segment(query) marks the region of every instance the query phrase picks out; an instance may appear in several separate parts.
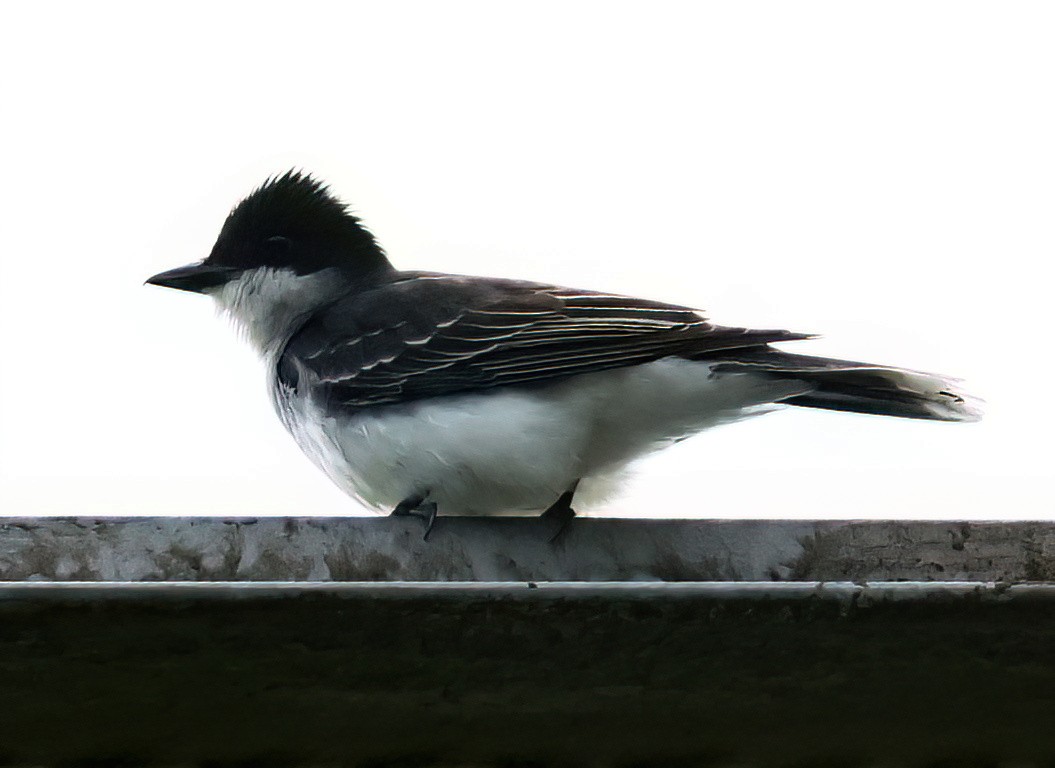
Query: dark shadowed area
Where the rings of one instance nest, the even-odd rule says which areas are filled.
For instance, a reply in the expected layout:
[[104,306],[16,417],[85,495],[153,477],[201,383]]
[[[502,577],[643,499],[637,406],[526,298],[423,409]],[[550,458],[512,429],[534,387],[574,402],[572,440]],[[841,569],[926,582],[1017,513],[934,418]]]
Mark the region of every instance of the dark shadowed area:
[[544,765],[685,766],[918,765],[985,765],[1013,759],[1032,764],[1055,758],[1055,599],[1042,588],[910,588],[790,585],[721,591],[705,585],[603,588],[509,585],[466,590],[440,586],[413,588],[335,585],[290,590],[191,584],[178,593],[171,585],[107,587],[89,594],[62,585],[39,585],[34,595],[0,590],[0,689],[8,706],[0,723],[1,759],[10,764],[119,765],[198,765],[527,766]]

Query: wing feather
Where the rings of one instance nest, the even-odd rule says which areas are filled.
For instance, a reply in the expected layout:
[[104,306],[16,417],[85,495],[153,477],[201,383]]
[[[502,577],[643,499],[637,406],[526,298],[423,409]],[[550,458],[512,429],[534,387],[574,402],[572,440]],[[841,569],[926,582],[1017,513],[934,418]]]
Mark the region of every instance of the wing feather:
[[306,377],[314,394],[335,405],[355,409],[504,386],[539,384],[580,374],[634,365],[670,356],[701,357],[721,349],[748,349],[772,342],[808,338],[807,334],[715,326],[694,309],[640,299],[515,281],[471,279],[454,276],[409,274],[402,280],[344,299],[313,318],[291,339],[278,363],[279,380],[287,386],[297,388]]

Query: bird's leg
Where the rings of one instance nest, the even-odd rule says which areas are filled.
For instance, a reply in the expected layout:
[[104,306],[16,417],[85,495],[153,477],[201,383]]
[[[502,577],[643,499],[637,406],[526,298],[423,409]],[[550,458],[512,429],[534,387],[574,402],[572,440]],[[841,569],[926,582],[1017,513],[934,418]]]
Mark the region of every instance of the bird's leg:
[[566,491],[541,515],[541,519],[555,521],[557,526],[556,531],[548,541],[553,542],[559,537],[576,514],[571,505],[573,497],[580,480],[575,480],[570,489]]
[[408,497],[399,503],[391,512],[390,516],[412,516],[422,518],[426,523],[423,539],[427,541],[436,520],[438,506],[435,501],[426,501],[427,493],[425,494],[416,494]]

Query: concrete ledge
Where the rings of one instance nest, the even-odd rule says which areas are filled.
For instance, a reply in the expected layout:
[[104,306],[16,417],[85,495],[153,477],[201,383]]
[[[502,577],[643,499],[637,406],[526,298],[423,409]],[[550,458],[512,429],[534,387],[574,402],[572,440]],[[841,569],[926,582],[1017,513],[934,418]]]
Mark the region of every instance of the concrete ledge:
[[575,520],[558,541],[539,520],[442,519],[428,543],[417,520],[385,519],[6,519],[0,525],[0,766],[123,766],[444,768],[563,766],[763,768],[935,768],[942,766],[1038,768],[1055,763],[1055,523]]
[[227,520],[211,518],[45,519],[0,518],[0,580],[209,581],[628,581],[775,580],[920,580],[1037,581],[1055,578],[1055,523],[626,520],[589,518],[575,519],[555,543],[549,542],[553,530],[534,519],[440,518],[429,542],[422,541],[420,520],[385,518],[274,518]]

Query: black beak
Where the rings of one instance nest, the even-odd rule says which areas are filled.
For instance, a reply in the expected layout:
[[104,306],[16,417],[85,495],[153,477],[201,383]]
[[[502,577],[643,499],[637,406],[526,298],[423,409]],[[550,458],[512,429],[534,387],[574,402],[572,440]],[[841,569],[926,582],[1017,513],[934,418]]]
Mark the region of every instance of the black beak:
[[238,275],[242,271],[237,268],[212,265],[204,263],[197,263],[166,271],[155,275],[146,280],[147,284],[200,293],[210,288],[221,286]]

